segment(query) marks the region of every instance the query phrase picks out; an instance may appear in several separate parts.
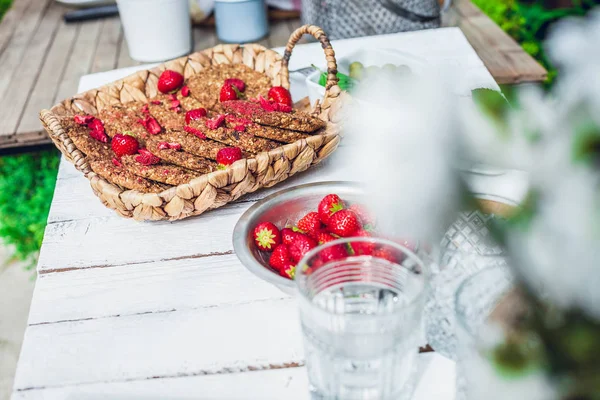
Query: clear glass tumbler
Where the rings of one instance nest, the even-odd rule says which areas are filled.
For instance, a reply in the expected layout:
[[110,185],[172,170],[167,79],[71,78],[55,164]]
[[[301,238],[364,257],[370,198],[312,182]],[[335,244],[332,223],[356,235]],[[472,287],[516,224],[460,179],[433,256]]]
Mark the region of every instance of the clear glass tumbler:
[[[368,400],[409,399],[414,388],[414,375],[419,346],[423,341],[422,324],[422,313],[429,273],[422,260],[411,250],[394,242],[372,238],[349,238],[334,241],[318,247],[309,252],[299,265],[295,279],[297,283],[301,321],[304,338],[305,352],[312,399]],[[348,249],[371,248],[384,249],[387,254],[386,259],[365,255],[355,255],[338,259],[333,255],[338,254],[339,246]]]

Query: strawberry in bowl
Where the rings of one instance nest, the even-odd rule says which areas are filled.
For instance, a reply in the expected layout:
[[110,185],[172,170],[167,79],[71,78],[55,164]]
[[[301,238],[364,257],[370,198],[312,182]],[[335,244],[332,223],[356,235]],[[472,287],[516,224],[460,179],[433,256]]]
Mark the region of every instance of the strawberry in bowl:
[[[325,249],[320,256],[319,263],[324,264],[331,262],[340,261],[356,256],[376,257],[391,262],[401,262],[401,258],[387,248],[372,243],[377,236],[374,219],[363,203],[365,196],[359,186],[343,182],[328,182],[299,186],[281,191],[267,197],[253,205],[242,215],[235,228],[233,238],[234,249],[241,262],[252,272],[259,277],[275,285],[285,292],[291,294],[295,289],[294,279],[299,267],[306,258],[325,245]],[[356,242],[345,244],[328,243],[356,237]]]

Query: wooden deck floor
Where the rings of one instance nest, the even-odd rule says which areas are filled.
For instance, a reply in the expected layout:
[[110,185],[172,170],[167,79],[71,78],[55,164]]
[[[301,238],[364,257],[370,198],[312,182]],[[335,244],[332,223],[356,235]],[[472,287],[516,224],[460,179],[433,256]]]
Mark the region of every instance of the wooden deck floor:
[[[29,147],[50,142],[37,119],[39,110],[49,107],[61,100],[75,94],[80,77],[86,74],[105,71],[139,64],[129,57],[126,40],[118,17],[66,25],[61,18],[68,9],[52,0],[14,0],[14,4],[0,24],[0,137],[0,149]],[[545,79],[546,71],[514,41],[468,0],[459,0],[451,10],[444,15],[444,25],[460,27],[498,83],[516,83],[526,81],[539,81]],[[300,20],[274,21],[269,36],[259,43],[269,47],[283,46],[294,29],[300,25]],[[194,32],[194,50],[200,50],[216,45],[218,40],[213,29],[195,27]]]

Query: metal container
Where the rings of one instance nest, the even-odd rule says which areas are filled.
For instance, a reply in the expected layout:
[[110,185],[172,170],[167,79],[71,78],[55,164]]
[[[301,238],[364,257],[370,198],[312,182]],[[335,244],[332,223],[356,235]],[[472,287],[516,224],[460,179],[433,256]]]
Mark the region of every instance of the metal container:
[[269,30],[266,6],[264,0],[216,0],[215,5],[215,14],[217,33],[218,38],[223,42],[234,43],[243,43],[256,41],[266,36]]
[[235,253],[245,267],[261,279],[273,284],[286,293],[292,294],[296,291],[294,282],[281,276],[269,266],[268,261],[270,253],[260,252],[254,243],[252,235],[254,227],[261,222],[272,222],[280,229],[289,224],[293,224],[310,211],[315,211],[321,199],[328,194],[336,192],[343,200],[351,203],[364,201],[364,191],[356,184],[349,182],[323,182],[312,184],[302,185],[280,191],[261,200],[248,209],[241,217],[237,223],[233,235],[233,244]]

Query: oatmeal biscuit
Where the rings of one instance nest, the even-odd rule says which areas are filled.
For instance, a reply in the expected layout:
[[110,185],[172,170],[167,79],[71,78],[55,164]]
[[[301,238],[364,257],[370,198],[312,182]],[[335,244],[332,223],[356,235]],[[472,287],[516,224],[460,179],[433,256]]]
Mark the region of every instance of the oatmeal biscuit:
[[239,132],[229,128],[222,126],[216,129],[209,129],[206,125],[207,118],[202,118],[202,119],[191,121],[189,126],[202,132],[210,139],[232,146],[239,147],[242,151],[253,154],[265,151],[269,151],[281,146],[279,143],[244,132]]
[[192,97],[196,99],[206,108],[214,109],[219,103],[220,90],[223,85],[225,80],[231,78],[237,78],[243,80],[246,86],[244,94],[247,98],[255,98],[260,95],[266,97],[272,84],[271,79],[264,74],[256,71],[243,64],[221,64],[206,68],[190,78],[187,82]]
[[154,154],[165,161],[194,171],[197,171],[203,174],[217,170],[218,164],[214,161],[188,153],[184,151],[179,151],[172,149],[159,149],[158,143],[165,140],[158,138],[152,138],[147,143],[147,148]]
[[61,118],[61,124],[64,128],[67,134],[77,148],[87,156],[92,159],[111,159],[114,155],[114,154],[109,144],[101,142],[91,137],[89,133],[89,127],[75,123],[72,117]]
[[170,130],[158,136],[161,141],[165,141],[171,143],[179,143],[184,151],[198,156],[210,159],[215,160],[219,150],[227,146],[221,143],[208,139],[201,139],[189,133],[180,131]]
[[121,162],[126,169],[136,175],[158,182],[165,183],[171,185],[177,185],[187,183],[192,179],[201,175],[200,173],[169,164],[161,163],[153,165],[145,165],[141,164],[135,160],[136,155],[130,155],[121,157]]
[[103,122],[107,135],[112,138],[117,134],[129,134],[137,139],[143,147],[144,142],[150,135],[139,121],[143,117],[140,111],[143,103],[137,102],[127,103],[127,106],[119,106],[115,105],[105,108],[99,112],[98,117]]
[[127,189],[137,190],[141,192],[152,193],[157,193],[169,188],[170,186],[159,183],[137,176],[124,168],[115,165],[109,160],[101,159],[103,160],[93,160],[89,162],[91,169],[97,174],[108,181]]
[[309,133],[325,127],[325,122],[306,113],[299,111],[293,109],[291,113],[287,113],[276,111],[266,111],[257,103],[244,100],[236,100],[234,101],[228,101],[221,103],[226,111],[240,117],[245,117],[260,125],[266,125],[291,130]]

